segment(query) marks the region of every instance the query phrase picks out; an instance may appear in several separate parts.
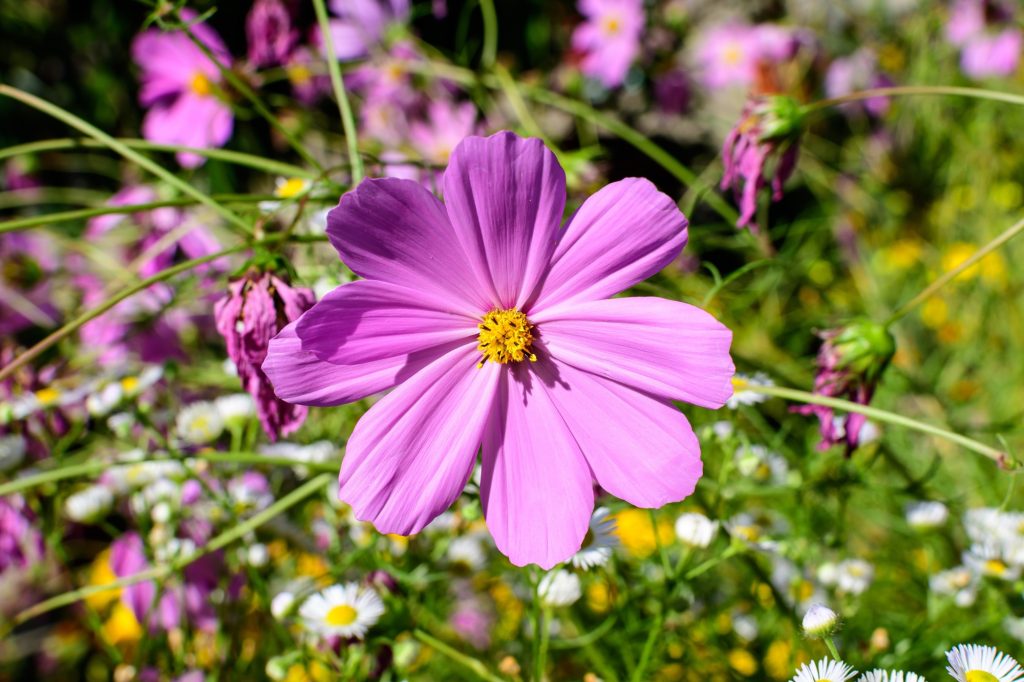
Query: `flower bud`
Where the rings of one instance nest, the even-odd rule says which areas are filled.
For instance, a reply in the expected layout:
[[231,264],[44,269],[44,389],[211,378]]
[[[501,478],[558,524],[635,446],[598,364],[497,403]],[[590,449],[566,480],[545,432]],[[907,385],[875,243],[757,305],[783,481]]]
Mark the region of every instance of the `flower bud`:
[[839,620],[837,614],[825,605],[821,604],[812,604],[804,616],[802,623],[803,630],[809,637],[823,638],[829,636],[834,632]]

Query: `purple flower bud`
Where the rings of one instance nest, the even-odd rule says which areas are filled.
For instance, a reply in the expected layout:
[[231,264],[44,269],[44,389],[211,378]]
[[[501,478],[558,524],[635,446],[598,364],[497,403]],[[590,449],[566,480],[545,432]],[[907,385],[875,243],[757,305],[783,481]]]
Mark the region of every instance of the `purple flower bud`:
[[253,396],[261,423],[269,438],[273,441],[298,429],[306,418],[307,408],[278,400],[269,381],[261,368],[270,341],[279,331],[313,305],[315,297],[311,289],[294,288],[271,273],[251,273],[229,285],[229,294],[215,304],[215,316],[217,329],[226,341],[228,355],[235,363],[243,388]]

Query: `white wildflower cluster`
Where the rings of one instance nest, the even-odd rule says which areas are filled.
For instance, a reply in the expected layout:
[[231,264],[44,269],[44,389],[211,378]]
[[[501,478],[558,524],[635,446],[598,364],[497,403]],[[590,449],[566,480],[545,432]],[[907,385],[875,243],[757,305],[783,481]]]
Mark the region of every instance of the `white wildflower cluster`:
[[[973,644],[960,644],[946,652],[947,673],[958,682],[1020,682],[1024,677],[1024,671],[1016,660],[992,647]],[[852,667],[841,661],[826,658],[800,666],[789,682],[845,682],[858,674]],[[874,669],[859,676],[855,682],[926,682],[925,678],[917,673],[897,670]]]
[[90,390],[85,400],[85,407],[91,415],[99,417],[108,415],[121,405],[139,397],[148,389],[157,384],[163,376],[163,368],[158,365],[148,365],[139,373],[111,377],[106,379],[99,380],[90,386]]
[[961,565],[931,575],[929,582],[931,591],[936,594],[951,598],[957,606],[964,608],[974,605],[982,579],[988,578],[996,581],[1011,582],[1018,580],[1024,573],[1024,513],[1003,511],[995,508],[977,508],[966,511],[963,520],[964,528],[970,543],[969,548],[962,555]]
[[854,558],[835,563],[827,562],[819,566],[817,573],[818,580],[825,586],[834,587],[838,592],[857,596],[867,590],[874,578],[874,566],[869,562],[858,558]]
[[737,409],[742,405],[750,405],[760,403],[766,400],[769,396],[749,390],[749,386],[774,386],[774,382],[765,373],[759,372],[753,375],[737,374],[733,380],[734,392],[725,405],[730,409]]
[[322,440],[307,444],[300,444],[284,441],[263,445],[258,452],[269,457],[278,457],[293,460],[297,463],[293,468],[297,475],[304,478],[310,474],[308,465],[327,464],[335,464],[341,459],[336,444],[326,440]]
[[769,482],[776,485],[781,485],[786,483],[789,472],[789,468],[785,459],[780,455],[759,444],[745,444],[736,449],[734,458],[738,471],[744,476],[755,479],[760,482]]

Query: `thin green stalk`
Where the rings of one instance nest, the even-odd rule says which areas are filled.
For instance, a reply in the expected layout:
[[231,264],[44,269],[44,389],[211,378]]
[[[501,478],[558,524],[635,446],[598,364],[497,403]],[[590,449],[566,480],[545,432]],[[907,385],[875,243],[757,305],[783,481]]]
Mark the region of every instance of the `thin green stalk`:
[[887,325],[891,324],[911,311],[918,305],[941,289],[941,288],[988,255],[1024,231],[1024,218],[1004,231],[994,239],[983,246],[957,267],[944,274],[902,306],[889,318]]
[[362,181],[364,174],[362,159],[359,153],[357,132],[352,111],[341,74],[329,26],[329,20],[323,0],[313,0],[315,10],[317,18],[334,93],[338,103],[341,120],[346,140],[352,175],[352,186],[356,186]]
[[324,473],[309,481],[250,518],[215,537],[208,543],[193,553],[166,564],[159,565],[142,572],[100,585],[90,585],[58,595],[37,604],[19,613],[13,620],[13,624],[17,625],[61,607],[75,603],[93,594],[121,588],[149,580],[160,580],[183,569],[203,556],[223,548],[246,535],[314,494],[318,493],[334,479],[334,474]]
[[490,70],[494,65],[496,60],[498,33],[498,23],[494,0],[480,0],[480,7],[484,26],[483,44],[481,56],[481,67],[485,70]]
[[1018,466],[1007,453],[960,434],[887,411],[841,399],[823,396],[808,392],[790,388],[749,384],[744,384],[736,390],[748,390],[753,392],[808,404],[814,404],[864,415],[875,420],[900,426],[948,440],[993,460],[1001,467],[1008,470]]
[[501,678],[490,672],[482,662],[464,654],[424,631],[416,628],[413,632],[414,637],[465,668],[486,682],[506,682]]
[[539,634],[540,640],[538,654],[536,659],[535,676],[535,682],[542,682],[545,678],[546,661],[547,657],[550,638],[550,624],[552,615],[552,611],[550,607],[544,606],[541,610],[542,615],[540,623],[540,630]]
[[839,654],[836,646],[831,636],[825,636],[823,640],[830,654],[835,661],[840,661],[842,660]]
[[114,151],[170,184],[180,191],[212,209],[242,233],[247,235],[251,233],[251,226],[239,216],[180,178],[171,173],[150,159],[121,143],[98,128],[69,112],[53,104],[21,90],[0,83],[0,94],[19,101],[60,121],[101,142]]
[[540,658],[539,645],[540,630],[542,626],[541,605],[541,597],[539,589],[540,581],[540,576],[536,568],[531,568],[530,574],[533,590],[533,598],[531,601],[531,618],[532,626],[531,649],[531,662],[533,665],[535,673],[535,682],[541,682],[543,677],[543,671],[544,665]]
[[18,369],[64,338],[75,332],[82,326],[106,312],[122,301],[146,289],[154,284],[212,261],[250,248],[250,244],[242,244],[210,255],[186,261],[162,271],[131,286],[124,289],[100,304],[83,313],[46,337],[42,340],[15,358],[6,366],[0,369],[0,381],[5,379]]
[[631,682],[643,682],[645,679],[646,670],[650,661],[658,635],[661,633],[664,620],[664,613],[662,608],[659,608],[655,618],[652,623],[642,651],[640,659],[631,677]]
[[222,63],[208,46],[195,35],[188,22],[183,19],[179,10],[175,10],[175,17],[180,25],[171,28],[182,30],[192,42],[196,46],[201,50],[210,62],[214,64],[221,74],[231,85],[240,94],[253,106],[254,110],[282,135],[289,144],[302,158],[305,162],[322,172],[322,166],[316,159],[302,144],[266,107],[252,89],[229,68]]
[[896,86],[864,90],[837,97],[816,101],[804,106],[802,111],[807,114],[852,102],[882,97],[927,95],[949,95],[996,101],[1019,105],[1024,105],[1024,96],[984,89],[953,86]]
[[661,540],[658,524],[657,515],[657,510],[653,509],[649,509],[648,511],[656,546],[664,572],[663,581],[668,579],[672,576],[671,565],[666,551]]
[[[212,159],[282,175],[314,179],[318,177],[317,172],[295,165],[259,156],[230,150],[215,148],[203,148],[164,144],[133,138],[113,138],[130,149],[175,153],[183,152],[197,155]],[[97,140],[68,138],[60,138],[22,144],[0,149],[0,160],[20,155],[88,148],[99,148],[106,149],[110,146]]]

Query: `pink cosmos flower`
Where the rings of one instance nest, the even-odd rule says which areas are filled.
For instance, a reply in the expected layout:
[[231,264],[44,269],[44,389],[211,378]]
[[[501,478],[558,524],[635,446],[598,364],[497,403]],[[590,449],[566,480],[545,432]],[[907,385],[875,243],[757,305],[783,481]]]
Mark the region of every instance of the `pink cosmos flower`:
[[246,18],[246,30],[248,45],[248,57],[252,65],[259,67],[271,66],[288,62],[299,37],[299,33],[292,25],[291,13],[287,4],[281,0],[256,0]]
[[[221,79],[219,69],[183,31],[167,32],[151,28],[137,36],[132,45],[133,60],[141,69],[140,103],[149,109],[143,122],[142,130],[144,138],[160,143],[197,147],[221,147],[230,139],[233,127],[233,116],[229,105],[217,97],[215,90]],[[206,24],[194,24],[190,29],[217,57],[222,63],[230,61],[230,54],[219,36]],[[195,154],[179,153],[177,157],[182,166],[190,168],[201,165],[206,159]],[[194,12],[182,11],[182,18],[189,22],[196,17]]]
[[266,356],[269,342],[285,325],[294,320],[314,303],[315,295],[310,289],[292,287],[283,280],[269,273],[253,273],[229,284],[229,293],[215,304],[214,311],[217,329],[226,341],[228,355],[235,364],[243,387],[255,400],[259,418],[266,434],[273,441],[298,429],[308,415],[305,408],[278,400],[261,366]]
[[[329,25],[332,42],[338,60],[350,60],[367,56],[373,46],[381,42],[390,26],[404,22],[410,14],[410,0],[332,0],[329,4],[331,11],[339,17],[330,21]],[[320,49],[323,43],[319,28],[315,26],[311,33],[311,44]]]
[[793,57],[800,45],[799,36],[788,28],[771,24],[752,26],[734,23],[727,23],[712,27],[703,33],[696,49],[697,75],[701,83],[708,88],[735,86],[749,87],[757,84],[761,67],[785,62]]
[[498,548],[517,565],[535,563],[547,568],[572,556],[584,541],[594,504],[594,483],[637,506],[656,507],[690,496],[702,472],[699,443],[673,399],[717,409],[732,395],[731,332],[709,314],[688,304],[651,297],[610,298],[671,264],[687,241],[687,221],[673,201],[644,179],[630,178],[611,184],[588,199],[564,226],[560,227],[566,201],[565,174],[543,142],[504,132],[487,138],[467,137],[454,151],[443,179],[445,204],[415,182],[391,178],[365,180],[329,213],[327,235],[347,265],[363,279],[337,287],[272,340],[263,368],[281,399],[305,405],[339,405],[394,388],[362,417],[348,441],[340,475],[339,497],[383,533],[415,534],[453,503],[465,486],[482,449],[481,500],[487,524]]
[[946,28],[946,38],[952,44],[961,48],[961,68],[965,75],[976,79],[1011,76],[1017,69],[1024,44],[1024,34],[1013,25],[1013,13],[1010,5],[996,0],[956,0],[952,6]]
[[578,9],[587,19],[575,29],[572,38],[572,46],[585,54],[581,66],[583,73],[600,81],[610,89],[621,85],[630,67],[639,54],[645,19],[642,0],[579,0]]

